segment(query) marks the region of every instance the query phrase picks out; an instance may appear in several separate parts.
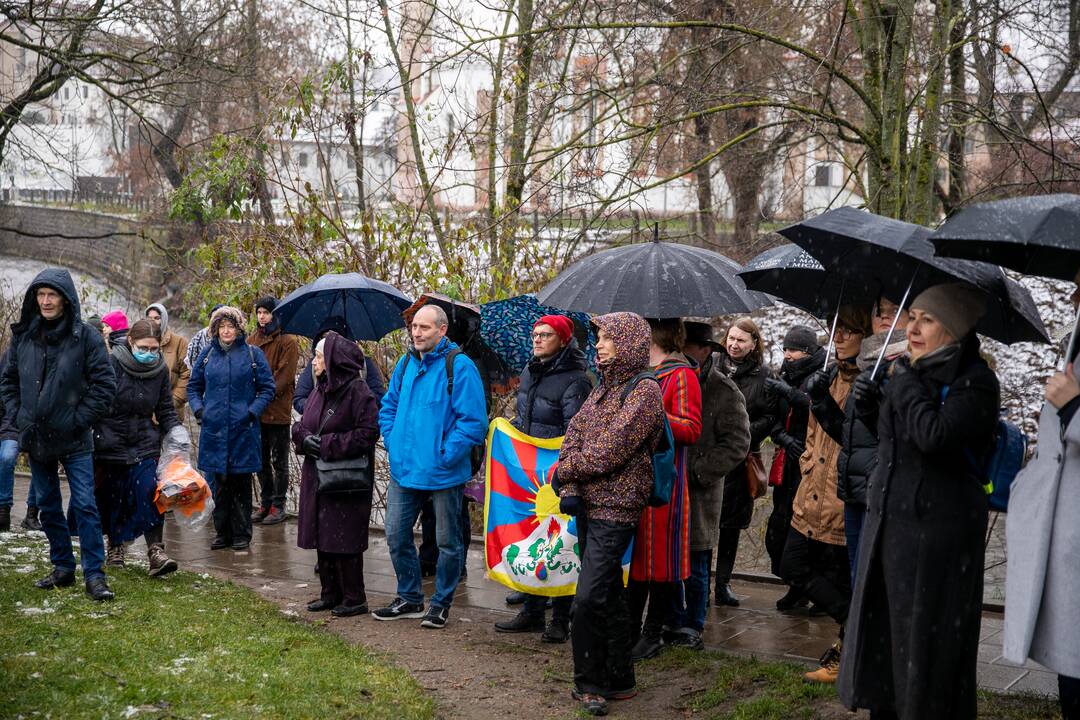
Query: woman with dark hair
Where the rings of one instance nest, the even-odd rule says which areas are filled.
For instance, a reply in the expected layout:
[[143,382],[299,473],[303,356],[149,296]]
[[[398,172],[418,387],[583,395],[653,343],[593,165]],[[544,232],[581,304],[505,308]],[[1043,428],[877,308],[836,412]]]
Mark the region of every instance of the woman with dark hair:
[[952,284],[933,286],[913,299],[907,333],[910,358],[898,358],[891,366],[878,418],[879,457],[868,488],[868,503],[839,679],[840,698],[848,708],[869,708],[874,719],[957,720],[976,717],[977,701],[976,665],[981,619],[985,538],[988,518],[988,499],[973,458],[983,457],[991,449],[1000,405],[999,383],[993,371],[981,357],[974,327],[985,311],[985,295],[968,285]]
[[[317,551],[321,589],[320,597],[308,604],[308,610],[314,612],[330,610],[334,616],[343,617],[366,613],[368,609],[363,574],[363,554],[367,547],[374,475],[373,452],[379,429],[374,395],[362,378],[364,354],[356,344],[331,331],[317,343],[314,356],[315,388],[307,400],[303,417],[292,429],[292,438],[298,454],[304,456],[300,488],[297,542],[299,547]],[[317,460],[338,461],[367,456],[371,482],[363,491],[341,494],[319,494]]]
[[180,424],[173,401],[169,368],[161,355],[159,334],[152,322],[144,318],[132,324],[123,343],[112,346],[110,360],[116,379],[116,391],[110,410],[94,428],[95,496],[108,544],[107,565],[123,567],[125,563],[125,546],[141,536],[146,537],[150,576],[159,576],[175,571],[178,564],[166,555],[163,538],[163,517],[153,502],[157,483],[156,472],[162,437]]
[[[639,635],[632,652],[633,659],[638,660],[655,656],[663,647],[662,633],[665,617],[679,596],[680,583],[690,575],[689,550],[689,530],[690,500],[688,486],[688,451],[701,434],[701,397],[699,379],[682,351],[686,335],[682,319],[649,320],[652,333],[649,354],[649,365],[660,382],[665,412],[675,441],[676,476],[670,503],[659,507],[646,507],[641,515],[634,544],[628,589],[632,627]],[[641,624],[647,602],[649,611]]]
[[[724,346],[725,354],[723,370],[738,386],[744,397],[749,418],[751,438],[750,453],[758,453],[762,442],[773,429],[778,413],[776,398],[766,393],[764,384],[769,374],[764,364],[764,342],[759,328],[750,317],[737,319],[728,330]],[[753,510],[753,500],[750,496],[747,475],[747,465],[744,461],[725,477],[716,565],[715,588],[715,601],[717,605],[738,606],[739,602],[730,587],[741,531],[750,526]]]

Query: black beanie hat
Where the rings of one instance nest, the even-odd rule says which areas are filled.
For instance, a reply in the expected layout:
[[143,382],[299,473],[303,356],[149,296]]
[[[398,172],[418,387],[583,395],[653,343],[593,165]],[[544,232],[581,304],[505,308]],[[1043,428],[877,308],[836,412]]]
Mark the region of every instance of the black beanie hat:
[[267,296],[259,299],[255,304],[255,308],[256,312],[260,308],[266,309],[267,311],[272,313],[275,310],[278,303],[277,299],[271,296]]
[[796,325],[789,329],[783,340],[783,349],[799,350],[811,354],[817,351],[820,347],[818,340],[817,334],[812,328],[802,325]]

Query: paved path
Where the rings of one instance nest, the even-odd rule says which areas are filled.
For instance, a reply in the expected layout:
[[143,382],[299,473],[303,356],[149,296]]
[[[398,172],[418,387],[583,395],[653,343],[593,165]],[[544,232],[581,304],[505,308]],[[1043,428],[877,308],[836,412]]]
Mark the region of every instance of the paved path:
[[[732,586],[742,602],[740,608],[709,608],[704,637],[709,648],[769,658],[815,663],[823,651],[836,639],[836,624],[826,617],[809,617],[805,611],[787,614],[776,611],[775,602],[787,588],[773,583],[736,580]],[[167,518],[165,536],[168,552],[187,570],[206,572],[228,579],[241,579],[269,597],[280,597],[282,585],[293,589],[307,585],[313,597],[317,594],[318,580],[313,571],[315,552],[296,548],[296,526],[294,520],[272,527],[256,526],[250,550],[243,552],[209,550],[212,530],[208,527],[198,532],[185,531]],[[1000,635],[1004,619],[999,613],[988,612],[983,615],[978,665],[980,686],[997,691],[1030,691],[1057,696],[1056,675],[1034,664],[1020,668],[1002,661]],[[505,605],[506,588],[485,578],[479,542],[474,542],[468,557],[468,578],[456,595],[452,620],[469,617],[470,608],[486,619],[492,614],[510,617],[516,610]],[[395,580],[384,536],[372,531],[370,547],[365,556],[365,577],[370,603],[374,608],[394,598]],[[16,502],[13,508],[14,524],[22,519],[27,478],[20,475],[16,481]],[[129,556],[145,552],[141,540],[129,552]],[[426,595],[432,591],[430,580],[424,582]]]

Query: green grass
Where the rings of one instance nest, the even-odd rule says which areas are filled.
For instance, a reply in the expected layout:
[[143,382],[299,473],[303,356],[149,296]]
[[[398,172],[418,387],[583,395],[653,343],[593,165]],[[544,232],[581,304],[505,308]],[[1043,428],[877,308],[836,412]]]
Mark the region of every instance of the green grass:
[[135,567],[110,573],[109,579],[118,599],[99,605],[86,598],[80,586],[48,592],[33,588],[32,580],[48,572],[47,548],[43,536],[7,535],[0,537],[0,672],[4,688],[0,695],[0,718],[48,714],[55,718],[348,718],[434,718],[434,705],[408,673],[385,659],[320,629],[293,620],[249,590],[202,575],[180,572],[160,581],[148,578],[144,569]]

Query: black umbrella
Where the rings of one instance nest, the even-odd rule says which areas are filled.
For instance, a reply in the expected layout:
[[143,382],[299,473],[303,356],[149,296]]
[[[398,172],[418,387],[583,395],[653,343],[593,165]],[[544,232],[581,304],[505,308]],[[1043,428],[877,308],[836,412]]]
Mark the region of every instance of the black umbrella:
[[972,205],[949,218],[930,238],[939,255],[991,262],[1025,273],[1072,281],[1080,267],[1080,194],[1054,194],[1050,195],[1015,198]]
[[818,317],[832,317],[838,308],[838,302],[872,304],[881,294],[881,285],[866,274],[846,276],[835,272],[826,272],[823,266],[806,251],[794,244],[783,244],[762,253],[747,262],[737,274],[742,278],[748,289],[765,293]]
[[591,255],[570,266],[537,294],[538,301],[542,304],[566,309],[599,314],[618,311],[631,311],[647,317],[660,318],[747,313],[772,303],[765,295],[749,291],[737,274],[739,265],[723,255],[697,247],[654,240],[647,243],[634,244],[607,250]]
[[358,273],[325,274],[289,294],[275,309],[273,315],[279,319],[284,332],[313,338],[329,317],[341,317],[347,329],[347,336],[355,340],[377,340],[393,330],[404,326],[401,313],[413,303],[401,291],[387,283],[370,278]]

